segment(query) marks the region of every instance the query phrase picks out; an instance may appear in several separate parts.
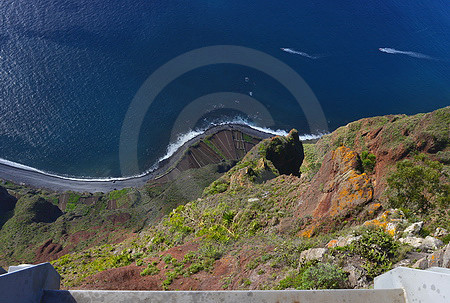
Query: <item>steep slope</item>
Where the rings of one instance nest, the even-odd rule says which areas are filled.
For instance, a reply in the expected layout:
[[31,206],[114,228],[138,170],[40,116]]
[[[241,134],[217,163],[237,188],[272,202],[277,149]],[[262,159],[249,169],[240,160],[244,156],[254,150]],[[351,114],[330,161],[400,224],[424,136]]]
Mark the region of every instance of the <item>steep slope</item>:
[[[65,287],[91,289],[257,289],[368,287],[375,276],[399,264],[420,267],[435,264],[450,266],[449,260],[442,257],[450,253],[450,245],[443,247],[450,239],[446,230],[450,230],[449,201],[450,194],[449,169],[449,144],[450,106],[431,113],[407,117],[403,115],[369,118],[351,123],[322,138],[315,144],[302,144],[298,139],[298,133],[294,130],[286,137],[277,137],[264,140],[252,148],[241,161],[204,189],[202,194],[189,196],[190,202],[186,203],[176,195],[163,195],[157,182],[148,186],[148,196],[159,196],[161,203],[175,209],[152,226],[147,226],[122,242],[114,244],[107,240],[104,245],[61,256],[53,262],[63,278]],[[111,193],[107,204],[116,207],[124,203],[119,193]],[[57,244],[43,240],[43,252],[60,250]],[[417,208],[416,201],[427,203],[427,208]],[[184,189],[189,183],[187,178],[177,186]],[[423,186],[408,188],[409,181]],[[120,215],[116,220],[121,226]],[[101,216],[112,215],[107,212]]]
[[[449,149],[448,140],[443,134],[448,133],[450,107],[432,113],[413,116],[378,117],[363,119],[323,137],[316,145],[300,145],[293,130],[288,137],[268,139],[258,144],[233,168],[205,189],[203,196],[175,209],[157,225],[140,233],[134,240],[117,245],[94,249],[78,254],[67,255],[53,263],[62,274],[66,286],[82,288],[126,289],[257,289],[367,287],[375,276],[397,265],[437,264],[449,266],[442,256],[450,252],[450,245],[435,252],[450,238],[444,229],[450,229],[448,199],[426,213],[407,208],[388,210],[392,195],[386,192],[389,176],[397,172],[400,163],[412,162],[419,168],[428,167],[434,176],[438,176],[442,195],[449,194],[448,162],[445,158]],[[407,226],[419,220],[425,221],[418,228]],[[425,134],[431,143],[417,144]],[[399,129],[410,129],[399,136],[394,133]],[[272,150],[276,152],[281,163],[271,157]],[[439,204],[431,195],[429,205]],[[281,174],[285,168],[289,169],[290,175]],[[434,238],[430,236],[437,227]]]
[[53,260],[67,253],[82,250],[92,246],[110,243],[116,243],[130,237],[135,237],[135,233],[145,227],[153,224],[179,205],[200,197],[205,187],[227,171],[267,134],[261,133],[245,127],[236,126],[223,126],[208,130],[204,135],[192,140],[192,146],[186,145],[176,154],[162,163],[154,178],[141,188],[127,188],[106,193],[81,193],[70,191],[61,193],[43,189],[38,189],[6,182],[0,188],[0,264],[41,262]]

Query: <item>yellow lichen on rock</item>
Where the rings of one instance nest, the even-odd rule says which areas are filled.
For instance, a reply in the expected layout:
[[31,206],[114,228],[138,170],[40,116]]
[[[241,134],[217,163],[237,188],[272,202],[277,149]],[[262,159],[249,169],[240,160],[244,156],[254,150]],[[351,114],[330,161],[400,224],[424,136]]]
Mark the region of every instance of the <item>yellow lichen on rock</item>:
[[399,224],[405,222],[404,215],[402,211],[398,209],[394,209],[392,210],[388,210],[384,212],[379,216],[375,219],[364,222],[363,226],[374,226],[382,228],[386,232],[392,236],[396,235],[398,230]]
[[364,204],[372,200],[373,196],[373,189],[370,178],[367,174],[358,172],[359,162],[358,154],[346,147],[342,146],[332,152],[330,163],[333,168],[334,176],[329,176],[323,185],[324,193],[320,199],[319,203],[314,212],[314,216],[336,216],[346,212],[350,209],[352,209],[359,205]]

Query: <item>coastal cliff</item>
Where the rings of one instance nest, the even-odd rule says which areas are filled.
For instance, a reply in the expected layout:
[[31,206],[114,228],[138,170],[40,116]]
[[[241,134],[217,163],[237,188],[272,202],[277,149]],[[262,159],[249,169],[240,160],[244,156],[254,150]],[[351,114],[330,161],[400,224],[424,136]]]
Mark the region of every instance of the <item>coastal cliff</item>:
[[[207,138],[214,144],[202,143],[193,148],[208,148],[203,159],[213,159],[215,154],[220,162],[200,164],[198,150],[189,150],[192,157],[177,163],[192,165],[163,182],[154,181],[141,188],[111,192],[107,196],[100,194],[79,195],[72,193],[58,194],[27,189],[7,183],[8,196],[17,199],[14,211],[10,210],[0,233],[1,243],[10,243],[14,237],[16,250],[24,250],[31,240],[18,232],[11,236],[12,230],[22,228],[23,210],[34,211],[37,207],[23,207],[35,194],[54,202],[64,213],[52,217],[53,222],[32,222],[43,234],[27,254],[4,249],[2,260],[39,261],[54,259],[53,264],[62,276],[65,287],[89,289],[214,289],[357,288],[370,286],[373,277],[398,265],[423,268],[434,265],[450,267],[450,245],[449,186],[450,142],[450,106],[430,113],[411,116],[397,115],[368,118],[351,123],[323,137],[315,144],[299,142],[297,131],[293,130],[285,137],[273,137],[259,142],[255,141],[234,157],[219,157],[217,138]],[[231,161],[242,158],[236,165]]]

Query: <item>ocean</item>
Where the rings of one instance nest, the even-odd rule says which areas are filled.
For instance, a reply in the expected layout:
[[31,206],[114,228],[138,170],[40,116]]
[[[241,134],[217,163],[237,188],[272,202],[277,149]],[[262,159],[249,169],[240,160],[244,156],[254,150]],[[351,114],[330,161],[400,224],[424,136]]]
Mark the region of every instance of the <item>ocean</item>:
[[[421,1],[395,0],[353,1],[247,1],[225,0],[197,1],[166,1],[50,0],[44,1],[6,0],[1,2],[0,53],[0,159],[13,165],[20,164],[54,174],[87,178],[118,177],[145,173],[170,154],[183,142],[213,124],[233,122],[246,124],[280,134],[296,127],[305,137],[328,132],[357,119],[376,115],[427,112],[450,104],[450,6],[446,0]],[[188,54],[196,49],[202,54],[198,66],[194,66]],[[128,166],[129,153],[134,153],[136,161]],[[161,84],[154,99],[149,93]],[[136,100],[147,106],[134,108]],[[170,63],[177,59],[174,69],[169,71]],[[309,95],[298,98],[296,90]]]

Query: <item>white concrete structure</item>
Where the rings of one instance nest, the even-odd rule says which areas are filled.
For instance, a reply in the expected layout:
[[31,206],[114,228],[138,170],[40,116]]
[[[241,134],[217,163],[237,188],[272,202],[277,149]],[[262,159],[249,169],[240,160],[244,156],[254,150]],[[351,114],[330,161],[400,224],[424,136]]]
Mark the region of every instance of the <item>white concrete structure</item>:
[[59,289],[60,285],[60,277],[59,275],[50,263],[42,263],[42,264],[30,266],[24,266],[20,268],[12,268],[13,271],[4,274],[0,276],[0,302],[11,303],[17,303],[40,302],[44,289]]
[[186,303],[235,302],[254,303],[258,302],[267,303],[297,302],[308,303],[330,302],[343,303],[378,303],[385,302],[402,303],[406,302],[437,303],[450,302],[450,269],[436,267],[425,270],[421,270],[399,267],[375,278],[375,289],[314,290],[252,291],[134,291],[74,290],[59,290],[60,276],[48,262],[36,265],[27,265],[11,267],[9,272],[0,276],[0,302],[26,303],[31,302],[54,303],[74,303],[119,302]]
[[424,303],[428,302],[433,303],[446,303],[450,302],[450,269],[436,267],[425,270],[420,270],[403,267],[399,267],[375,278],[374,285],[374,289],[395,289],[402,288],[405,290],[406,302],[410,303],[415,302],[419,302]]
[[227,303],[235,302],[252,303],[293,303],[297,302],[308,303],[321,303],[326,302],[345,303],[378,303],[382,302],[399,303],[405,302],[403,289],[373,290],[364,290],[310,290],[258,291],[85,291],[81,290],[67,291],[45,291],[44,295],[41,302],[44,303],[96,303],[105,302],[112,303],[131,302],[166,303],[170,302],[177,303],[214,303],[218,302]]

